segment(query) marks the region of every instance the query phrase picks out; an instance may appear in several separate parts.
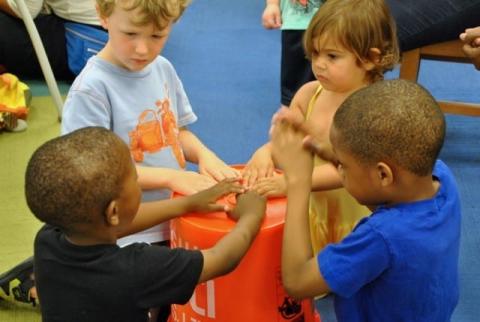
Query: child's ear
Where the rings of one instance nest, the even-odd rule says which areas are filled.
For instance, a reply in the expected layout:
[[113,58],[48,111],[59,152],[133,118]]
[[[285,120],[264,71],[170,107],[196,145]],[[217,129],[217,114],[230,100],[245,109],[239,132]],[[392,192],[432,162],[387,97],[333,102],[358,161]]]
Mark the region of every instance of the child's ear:
[[380,49],[376,48],[370,48],[368,54],[367,61],[366,59],[363,63],[363,66],[365,70],[369,71],[373,69],[380,63],[381,57],[381,53]]
[[109,226],[118,226],[120,222],[118,205],[116,201],[117,200],[112,200],[107,207],[105,211],[105,216],[106,224]]
[[380,184],[382,187],[386,187],[392,184],[394,180],[394,175],[392,170],[390,166],[384,162],[380,162],[376,164],[376,169],[377,177],[379,180]]
[[95,5],[95,6],[97,14],[98,15],[101,26],[106,30],[108,30],[108,17],[103,16],[100,11],[99,8],[98,4]]

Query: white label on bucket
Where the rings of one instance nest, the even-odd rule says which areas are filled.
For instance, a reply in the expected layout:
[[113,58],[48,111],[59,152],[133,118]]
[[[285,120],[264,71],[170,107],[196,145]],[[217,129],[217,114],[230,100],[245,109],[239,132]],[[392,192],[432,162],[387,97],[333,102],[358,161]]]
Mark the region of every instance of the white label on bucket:
[[[193,293],[189,303],[193,311],[201,317],[212,318],[214,319],[216,316],[215,301],[215,287],[214,280],[210,280],[206,282],[198,285],[197,284],[197,288],[202,287],[206,287],[206,300],[205,307],[201,307],[198,303],[197,299],[196,290]],[[176,234],[175,229],[171,229],[171,248],[182,247],[186,249],[198,249],[197,245],[191,245],[186,241]],[[181,317],[176,316],[177,311],[173,308],[172,313],[173,321],[186,322],[201,322],[201,320],[193,317],[187,317],[183,312]]]
[[190,304],[193,310],[193,311],[202,316],[210,318],[215,318],[215,294],[214,281],[210,280],[205,283],[207,292],[206,293],[207,300],[206,307],[207,308],[202,308],[197,305],[196,300],[196,293],[195,290],[190,300]]

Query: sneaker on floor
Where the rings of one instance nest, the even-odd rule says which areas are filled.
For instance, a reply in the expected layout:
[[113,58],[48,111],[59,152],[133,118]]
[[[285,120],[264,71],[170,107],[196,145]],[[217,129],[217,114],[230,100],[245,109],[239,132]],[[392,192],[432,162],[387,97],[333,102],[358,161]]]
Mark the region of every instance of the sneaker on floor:
[[21,119],[17,119],[17,125],[13,128],[10,130],[13,132],[21,132],[26,130],[27,128],[27,122],[25,120]]
[[35,287],[33,278],[32,280],[33,272],[33,257],[30,257],[8,271],[0,275],[0,299],[6,300],[12,302],[16,302],[32,304],[34,306],[38,303],[37,299],[30,296],[32,287]]

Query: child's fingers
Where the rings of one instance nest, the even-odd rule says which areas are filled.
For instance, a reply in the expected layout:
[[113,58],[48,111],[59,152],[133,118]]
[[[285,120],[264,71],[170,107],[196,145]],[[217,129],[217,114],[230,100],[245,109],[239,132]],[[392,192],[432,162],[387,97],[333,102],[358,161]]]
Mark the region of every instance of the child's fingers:
[[211,204],[209,208],[209,211],[212,212],[225,212],[229,213],[231,210],[229,206],[228,205],[218,204]]
[[208,175],[218,182],[222,181],[222,180],[226,179],[226,177],[222,172],[220,169],[208,169],[207,172]]
[[221,169],[220,168],[220,172],[223,177],[223,179],[222,180],[226,178],[235,178],[240,179],[241,177],[240,171],[234,168],[230,167],[225,167]]
[[258,173],[256,168],[246,168],[243,172],[242,177],[243,175],[244,183],[247,186],[245,187],[250,187],[254,185],[258,178]]
[[215,194],[220,197],[231,193],[242,193],[246,190],[245,189],[240,183],[240,179],[238,178],[229,178],[225,179],[217,185],[215,190]]
[[259,180],[252,189],[260,195],[264,196],[268,196],[270,194],[275,191],[276,187],[275,181],[271,178],[264,178]]
[[270,167],[264,167],[266,168],[261,168],[258,170],[257,181],[262,179],[265,178],[270,177],[272,175],[272,171],[269,171]]

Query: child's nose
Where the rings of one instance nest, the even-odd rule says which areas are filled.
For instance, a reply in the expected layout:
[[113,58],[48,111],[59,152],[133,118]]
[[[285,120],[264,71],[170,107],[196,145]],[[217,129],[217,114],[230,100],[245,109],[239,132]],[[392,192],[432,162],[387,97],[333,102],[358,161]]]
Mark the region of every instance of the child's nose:
[[144,54],[148,53],[148,46],[145,40],[140,40],[136,43],[135,50],[137,54]]
[[314,65],[318,68],[324,70],[322,69],[326,69],[326,59],[324,57],[318,56],[314,61]]

